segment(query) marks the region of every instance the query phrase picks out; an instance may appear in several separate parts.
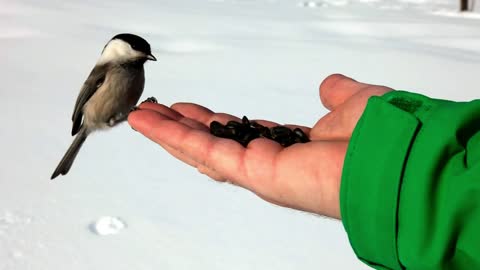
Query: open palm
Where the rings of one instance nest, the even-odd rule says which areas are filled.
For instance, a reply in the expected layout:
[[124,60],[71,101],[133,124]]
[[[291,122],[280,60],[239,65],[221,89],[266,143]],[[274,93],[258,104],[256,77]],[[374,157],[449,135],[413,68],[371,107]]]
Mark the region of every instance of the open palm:
[[[297,144],[284,148],[275,142],[264,138],[255,139],[245,148],[235,141],[210,135],[208,125],[214,120],[225,123],[231,120],[240,120],[237,117],[222,113],[215,113],[200,105],[189,103],[178,103],[168,107],[159,104],[149,103],[141,103],[140,110],[130,113],[129,122],[132,127],[164,148],[172,155],[218,181],[227,181],[250,190],[265,200],[279,205],[337,218],[340,218],[339,203],[339,192],[344,159],[352,131],[361,115],[370,96],[383,94],[392,89],[385,87],[360,83],[344,76],[336,74],[330,76],[321,83],[320,90],[321,102],[331,111],[319,120],[313,128],[298,126],[310,137],[311,143]],[[273,122],[262,120],[255,120],[265,126],[278,125]]]

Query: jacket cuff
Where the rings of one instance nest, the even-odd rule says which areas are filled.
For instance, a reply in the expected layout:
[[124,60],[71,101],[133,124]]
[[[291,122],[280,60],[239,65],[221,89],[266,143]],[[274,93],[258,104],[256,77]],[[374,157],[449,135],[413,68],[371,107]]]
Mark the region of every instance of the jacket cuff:
[[342,221],[349,237],[350,242],[358,258],[369,265],[379,268],[392,269],[403,269],[398,257],[397,242],[397,215],[400,187],[405,164],[412,143],[420,124],[416,116],[403,108],[399,108],[391,103],[392,99],[398,92],[394,92],[381,97],[371,97],[362,116],[356,126],[350,141],[344,163],[340,195],[340,202]]

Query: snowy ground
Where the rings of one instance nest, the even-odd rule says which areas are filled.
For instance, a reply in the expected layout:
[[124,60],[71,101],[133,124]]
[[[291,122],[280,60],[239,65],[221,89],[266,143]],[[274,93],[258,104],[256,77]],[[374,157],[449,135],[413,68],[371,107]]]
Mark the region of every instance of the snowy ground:
[[319,1],[271,0],[252,0],[116,1],[0,0],[0,56],[1,62],[0,161],[0,270],[49,269],[316,269],[365,269],[353,255],[340,222],[270,205],[244,190],[211,181],[168,155],[161,149],[131,130],[127,125],[89,138],[69,175],[54,181],[48,179],[70,142],[70,114],[79,89],[107,40],[118,32],[135,32],[149,40],[159,61],[147,64],[145,97],[154,95],[165,104],[181,101],[193,101],[217,110],[287,123],[312,125],[326,112],[319,103],[317,88],[320,81],[330,73],[342,72],[360,80],[388,85],[400,89],[413,90],[436,97],[460,100],[479,98],[480,23],[478,12],[467,16],[455,13],[457,1],[445,0],[327,0]]

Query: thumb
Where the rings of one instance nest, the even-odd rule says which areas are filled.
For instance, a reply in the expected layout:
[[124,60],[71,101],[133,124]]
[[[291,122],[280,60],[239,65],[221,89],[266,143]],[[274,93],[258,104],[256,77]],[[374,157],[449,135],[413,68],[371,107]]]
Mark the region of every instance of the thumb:
[[333,74],[325,78],[321,84],[319,88],[320,98],[322,103],[325,107],[331,111],[335,109],[342,104],[351,97],[364,88],[368,86],[367,84],[361,83],[353,79],[348,77],[341,74]]
[[[334,103],[333,110],[319,120],[314,126],[310,134],[312,138],[326,140],[326,139],[330,140],[334,139],[339,140],[349,140],[354,129],[365,108],[369,98],[372,96],[380,96],[393,89],[384,86],[372,85],[361,83],[363,87],[351,88],[346,87],[344,92],[343,90],[337,91],[341,94],[332,100],[339,103]],[[347,79],[346,84],[360,84],[348,78]],[[348,98],[341,100],[340,99],[352,93],[355,93]]]

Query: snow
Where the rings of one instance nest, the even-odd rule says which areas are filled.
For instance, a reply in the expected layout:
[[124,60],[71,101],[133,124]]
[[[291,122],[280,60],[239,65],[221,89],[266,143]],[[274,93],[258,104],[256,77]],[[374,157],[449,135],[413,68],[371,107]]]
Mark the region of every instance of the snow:
[[106,216],[102,216],[104,217],[101,217],[96,221],[90,225],[90,230],[94,233],[102,236],[107,235],[112,235],[117,234],[122,230],[127,227],[126,223],[121,219],[117,217]]
[[377,83],[441,98],[463,100],[477,99],[480,56],[479,13],[464,15],[457,12],[456,1],[438,0],[329,0],[322,1],[264,0],[208,0],[70,1],[0,0],[0,52],[2,80],[0,118],[0,161],[0,270],[55,269],[368,269],[355,258],[340,222],[272,205],[239,188],[214,182],[178,161],[126,125],[90,136],[68,175],[50,182],[49,177],[70,143],[70,114],[79,89],[109,38],[120,32],[136,32],[150,42],[159,61],[146,64],[146,86],[144,97],[154,96],[164,104],[187,101],[203,104],[215,110],[256,118],[272,119],[282,123],[314,124],[326,111],[319,103],[317,86],[328,74],[340,72],[362,81]]

